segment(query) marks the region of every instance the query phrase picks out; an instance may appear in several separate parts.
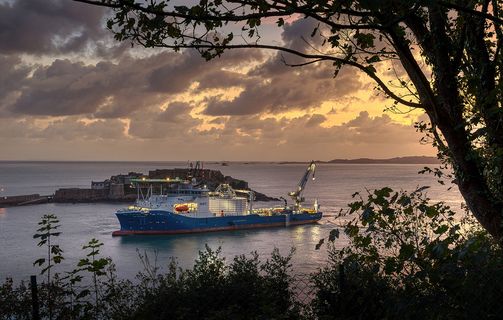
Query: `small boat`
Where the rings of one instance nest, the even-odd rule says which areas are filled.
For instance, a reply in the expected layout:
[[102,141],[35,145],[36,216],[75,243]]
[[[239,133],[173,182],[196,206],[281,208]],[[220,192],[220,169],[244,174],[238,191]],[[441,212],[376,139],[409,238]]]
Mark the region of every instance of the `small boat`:
[[[137,235],[177,234],[276,227],[285,227],[297,225],[315,223],[323,217],[316,200],[312,208],[306,208],[301,205],[304,200],[302,194],[311,173],[314,181],[315,162],[311,162],[295,191],[288,194],[294,202],[293,206],[289,206],[284,198],[285,206],[272,208],[253,208],[254,194],[251,190],[235,190],[226,184],[220,185],[215,191],[211,191],[205,186],[200,186],[195,179],[190,180],[172,179],[135,179],[131,180],[138,190],[138,198],[135,205],[117,211],[116,215],[120,223],[121,229],[113,232],[112,236]],[[159,186],[160,193],[154,195],[154,185]],[[147,193],[144,197],[143,193],[144,189]]]

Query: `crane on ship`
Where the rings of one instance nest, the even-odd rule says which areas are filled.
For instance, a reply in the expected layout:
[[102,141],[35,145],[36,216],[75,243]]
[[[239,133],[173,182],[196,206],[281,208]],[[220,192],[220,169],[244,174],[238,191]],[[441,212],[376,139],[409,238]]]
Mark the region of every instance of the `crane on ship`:
[[316,165],[314,159],[309,165],[306,171],[299,182],[299,183],[296,190],[288,193],[288,194],[292,199],[295,205],[294,206],[295,211],[301,210],[300,209],[301,203],[305,200],[302,196],[302,194],[309,179],[309,176],[312,175],[312,180],[315,180],[315,173]]

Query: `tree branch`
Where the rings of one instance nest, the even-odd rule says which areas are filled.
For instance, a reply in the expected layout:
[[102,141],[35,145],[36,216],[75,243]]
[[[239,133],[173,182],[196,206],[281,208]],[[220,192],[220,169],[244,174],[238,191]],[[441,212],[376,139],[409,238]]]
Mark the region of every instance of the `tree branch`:
[[503,19],[487,13],[486,12],[482,12],[469,8],[459,5],[455,4],[445,1],[437,1],[436,3],[442,6],[447,8],[457,10],[455,11],[467,13],[483,18],[487,19],[499,25],[503,25]]
[[208,21],[235,22],[246,21],[251,19],[255,19],[290,16],[296,13],[303,14],[308,17],[311,17],[336,29],[348,29],[352,30],[356,29],[365,30],[363,29],[378,30],[383,28],[382,26],[375,24],[350,24],[348,25],[335,23],[329,19],[325,18],[313,13],[311,7],[307,6],[286,7],[281,8],[270,5],[270,8],[274,8],[279,11],[264,12],[236,15],[232,13],[219,15],[201,14],[185,14],[180,12],[172,11],[155,10],[133,3],[125,2],[121,4],[117,4],[112,2],[106,2],[103,0],[72,0],[78,2],[115,9],[119,9],[123,7],[127,7],[144,13],[169,17],[185,19],[195,21]]

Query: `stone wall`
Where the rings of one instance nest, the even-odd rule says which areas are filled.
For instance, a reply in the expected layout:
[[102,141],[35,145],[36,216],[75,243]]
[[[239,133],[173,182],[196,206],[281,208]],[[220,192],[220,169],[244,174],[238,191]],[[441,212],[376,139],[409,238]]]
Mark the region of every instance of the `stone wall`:
[[96,201],[107,200],[107,195],[106,190],[102,189],[93,189],[71,188],[64,188],[56,190],[53,200],[55,202],[81,202]]

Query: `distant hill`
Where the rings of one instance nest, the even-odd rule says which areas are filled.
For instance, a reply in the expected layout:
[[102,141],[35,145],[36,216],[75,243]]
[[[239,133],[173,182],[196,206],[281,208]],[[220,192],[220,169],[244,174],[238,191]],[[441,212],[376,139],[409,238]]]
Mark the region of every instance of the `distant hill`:
[[423,156],[407,156],[405,157],[397,157],[385,159],[357,158],[359,159],[336,159],[328,161],[327,163],[353,164],[440,164],[439,160],[435,157]]

